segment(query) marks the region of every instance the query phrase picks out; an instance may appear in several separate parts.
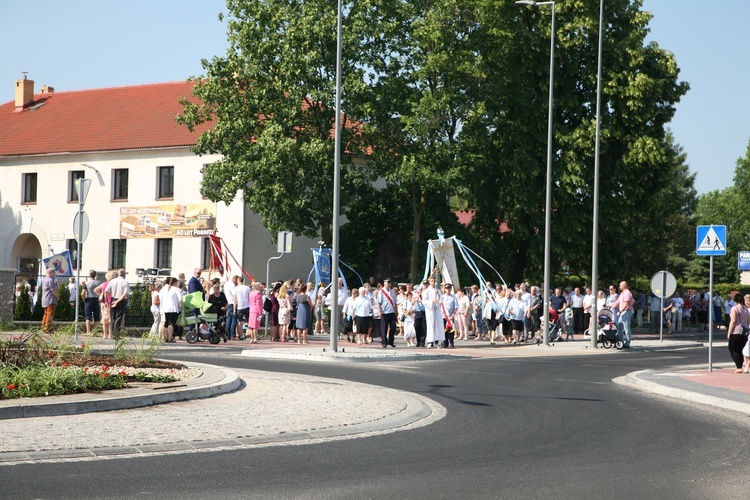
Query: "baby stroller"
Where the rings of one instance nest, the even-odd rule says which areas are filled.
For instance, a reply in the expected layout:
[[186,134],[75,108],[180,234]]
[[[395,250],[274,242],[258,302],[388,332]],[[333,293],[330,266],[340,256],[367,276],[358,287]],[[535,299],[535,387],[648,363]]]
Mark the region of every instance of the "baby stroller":
[[[204,301],[202,292],[194,292],[183,297],[183,307],[178,321],[178,325],[182,324],[186,326],[194,325],[194,329],[186,333],[185,338],[187,342],[192,344],[200,340],[207,340],[212,344],[218,344],[222,339],[226,343],[227,341],[225,327],[225,315],[219,316],[215,313],[211,313],[207,312],[212,305]],[[192,314],[196,308],[201,312],[197,315]]]
[[551,308],[549,310],[549,320],[550,324],[549,333],[549,342],[561,342],[565,340],[564,333],[565,335],[565,321],[558,312]]
[[614,322],[614,313],[608,309],[603,309],[598,311],[597,322],[597,340],[606,350],[614,346],[619,350],[623,348],[623,343],[620,339],[618,330],[616,325]]

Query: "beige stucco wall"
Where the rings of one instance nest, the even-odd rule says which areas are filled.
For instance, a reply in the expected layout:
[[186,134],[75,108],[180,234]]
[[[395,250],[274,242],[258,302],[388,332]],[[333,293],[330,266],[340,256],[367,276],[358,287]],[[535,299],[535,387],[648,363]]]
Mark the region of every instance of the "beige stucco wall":
[[[21,235],[30,232],[39,242],[43,259],[65,248],[66,240],[74,238],[73,222],[79,203],[68,201],[70,171],[83,170],[92,183],[84,208],[88,216],[90,227],[82,255],[81,271],[92,269],[103,271],[108,269],[110,260],[110,240],[121,238],[121,211],[141,207],[171,207],[175,204],[206,204],[215,208],[217,233],[225,242],[230,251],[257,280],[265,280],[267,260],[278,253],[269,233],[262,225],[260,218],[245,209],[241,201],[241,194],[229,205],[211,202],[201,197],[199,190],[202,166],[218,159],[218,155],[198,157],[187,148],[159,150],[42,156],[26,158],[0,159],[0,267],[17,268],[18,260],[13,254],[14,245]],[[306,278],[312,264],[310,248],[318,245],[316,240],[294,237],[293,252],[271,263],[272,279],[297,277]],[[172,274],[184,272],[188,277],[201,260],[202,237],[173,237]],[[126,270],[131,281],[137,281],[135,268],[156,267],[156,239],[147,237],[127,239]],[[157,174],[159,166],[174,166],[174,200],[157,200]],[[112,201],[113,169],[129,168],[128,201]],[[25,172],[38,172],[37,204],[21,205],[22,179]],[[235,265],[233,271],[239,272]]]

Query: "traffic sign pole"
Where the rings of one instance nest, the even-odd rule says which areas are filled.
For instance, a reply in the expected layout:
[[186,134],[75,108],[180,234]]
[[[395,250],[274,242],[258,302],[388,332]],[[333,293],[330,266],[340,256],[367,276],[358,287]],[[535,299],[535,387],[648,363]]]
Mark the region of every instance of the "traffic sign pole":
[[710,256],[710,267],[709,294],[710,300],[708,306],[709,312],[708,316],[709,332],[709,347],[708,351],[709,355],[708,364],[708,370],[710,374],[712,371],[712,350],[713,328],[713,256]]
[[[660,301],[661,316],[660,317],[660,342],[663,342],[663,326],[664,314],[665,302],[664,298],[661,298]],[[665,291],[666,287],[667,273],[662,271],[662,290]]]

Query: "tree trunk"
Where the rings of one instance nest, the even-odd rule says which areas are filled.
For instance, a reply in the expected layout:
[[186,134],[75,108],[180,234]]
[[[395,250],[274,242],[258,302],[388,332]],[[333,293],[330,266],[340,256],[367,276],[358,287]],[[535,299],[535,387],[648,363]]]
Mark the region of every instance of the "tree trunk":
[[515,284],[520,284],[524,278],[524,274],[528,257],[528,253],[530,245],[530,240],[527,238],[520,242],[519,243],[518,250],[513,267],[512,274],[508,285],[512,287]]

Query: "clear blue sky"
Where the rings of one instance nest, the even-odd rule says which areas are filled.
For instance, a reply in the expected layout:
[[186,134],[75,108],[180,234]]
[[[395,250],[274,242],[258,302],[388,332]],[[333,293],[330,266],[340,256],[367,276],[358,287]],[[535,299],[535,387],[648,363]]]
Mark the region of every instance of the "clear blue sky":
[[[0,0],[0,46],[4,48],[0,64],[0,103],[13,100],[14,82],[26,71],[37,87],[48,84],[60,91],[177,81],[202,73],[200,59],[224,54],[227,46],[225,24],[217,20],[218,12],[225,10],[225,0],[130,0],[126,1],[76,0]],[[744,155],[750,138],[750,100],[745,89],[750,82],[750,32],[747,28],[750,12],[750,0],[644,0],[644,9],[654,13],[650,38],[674,53],[681,71],[681,79],[689,82],[692,88],[679,104],[671,126],[677,142],[685,149],[691,170],[697,173],[696,188],[700,194],[731,185],[736,160]]]

